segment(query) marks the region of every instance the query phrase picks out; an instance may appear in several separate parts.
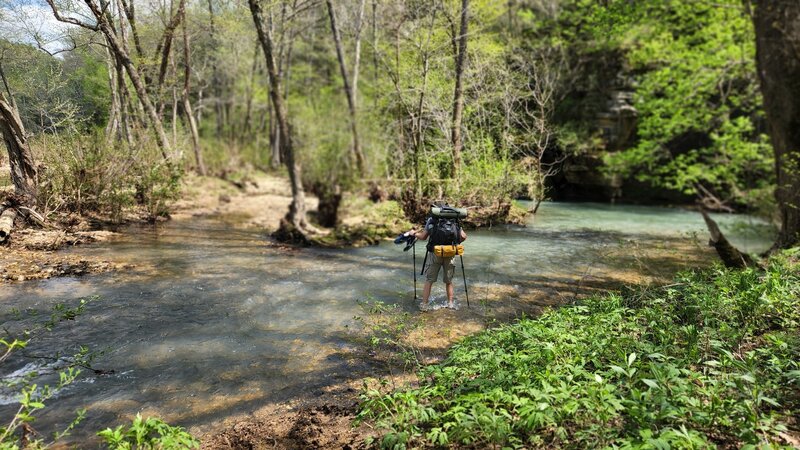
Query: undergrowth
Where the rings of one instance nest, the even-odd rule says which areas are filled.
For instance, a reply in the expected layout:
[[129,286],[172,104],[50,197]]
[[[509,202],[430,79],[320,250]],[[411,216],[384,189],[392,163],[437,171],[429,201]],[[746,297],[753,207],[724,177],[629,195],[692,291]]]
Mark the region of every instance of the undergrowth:
[[31,144],[41,162],[38,207],[44,216],[51,216],[61,213],[98,214],[114,222],[121,222],[128,213],[137,213],[151,220],[169,215],[171,203],[178,198],[181,178],[184,174],[180,163],[167,164],[154,144],[144,142],[132,148],[118,142],[107,144],[100,134],[88,135],[69,134],[61,136],[40,136]]
[[573,305],[552,310],[535,319],[527,319],[475,335],[454,346],[444,363],[421,369],[418,388],[385,393],[375,389],[364,392],[359,419],[373,421],[382,432],[374,444],[387,448],[460,446],[473,448],[526,447],[701,448],[716,447],[772,448],[793,445],[800,437],[796,418],[800,416],[800,266],[789,253],[772,258],[765,270],[734,271],[721,268],[680,274],[669,286],[594,297]]

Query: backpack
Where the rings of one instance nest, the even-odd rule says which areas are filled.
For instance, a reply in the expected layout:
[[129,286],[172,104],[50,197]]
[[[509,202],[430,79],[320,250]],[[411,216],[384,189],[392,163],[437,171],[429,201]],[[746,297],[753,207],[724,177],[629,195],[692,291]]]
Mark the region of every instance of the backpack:
[[460,240],[460,230],[457,221],[451,218],[434,218],[433,228],[430,234],[429,241],[426,247],[429,251],[433,251],[433,247],[440,245],[451,245],[458,244]]

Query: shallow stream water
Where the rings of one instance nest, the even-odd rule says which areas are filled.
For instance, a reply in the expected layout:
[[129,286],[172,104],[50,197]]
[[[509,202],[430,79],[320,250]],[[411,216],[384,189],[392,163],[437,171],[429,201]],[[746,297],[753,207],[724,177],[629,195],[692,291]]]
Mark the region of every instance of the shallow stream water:
[[[342,250],[292,249],[271,245],[262,232],[237,229],[221,219],[206,218],[132,229],[113,241],[72,250],[134,264],[130,271],[75,278],[62,278],[7,285],[0,287],[0,321],[11,332],[45,319],[55,304],[75,304],[79,298],[97,296],[75,320],[62,322],[0,368],[0,374],[7,383],[37,372],[41,382],[53,381],[53,372],[66,363],[59,355],[74,355],[82,344],[99,353],[91,367],[114,373],[96,374],[86,369],[77,382],[58,392],[34,424],[37,429],[46,433],[68,424],[77,408],[87,408],[87,416],[72,434],[78,443],[104,427],[125,423],[138,412],[160,415],[169,421],[203,433],[218,428],[223,418],[252,412],[262,406],[318,393],[324,387],[365,371],[365,364],[352,356],[354,316],[364,313],[358,302],[379,300],[414,312],[411,251],[406,253],[389,241],[370,248]],[[469,233],[464,260],[472,298],[497,285],[512,285],[519,289],[533,289],[538,280],[575,280],[591,269],[610,275],[628,260],[608,256],[609,252],[629,257],[650,247],[688,248],[707,239],[701,215],[683,210],[619,205],[546,203],[526,227],[501,227]],[[743,216],[716,216],[734,244],[752,253],[768,248],[773,232],[768,224]],[[0,388],[0,423],[8,423],[17,407],[16,389]],[[463,312],[463,285],[458,267],[456,296]],[[441,282],[434,287],[434,304],[444,302]],[[419,271],[425,251],[418,244],[416,266]],[[682,250],[673,259],[690,264]]]

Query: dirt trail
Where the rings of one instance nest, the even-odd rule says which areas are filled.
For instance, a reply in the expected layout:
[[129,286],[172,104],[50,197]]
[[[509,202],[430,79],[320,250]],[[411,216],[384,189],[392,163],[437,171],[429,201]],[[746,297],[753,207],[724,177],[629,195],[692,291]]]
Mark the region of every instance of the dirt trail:
[[[218,178],[202,177],[188,175],[182,197],[174,206],[172,218],[178,220],[201,216],[219,216],[234,225],[250,228],[260,228],[270,232],[277,229],[281,220],[287,213],[291,200],[291,190],[288,180],[260,172],[256,172],[243,181],[235,183]],[[306,210],[316,210],[318,202],[316,198],[306,194]]]

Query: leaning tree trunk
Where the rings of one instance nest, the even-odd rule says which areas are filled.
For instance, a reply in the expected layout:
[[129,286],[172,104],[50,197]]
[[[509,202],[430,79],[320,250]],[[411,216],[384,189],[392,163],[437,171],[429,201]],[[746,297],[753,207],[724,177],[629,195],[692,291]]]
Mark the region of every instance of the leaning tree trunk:
[[16,110],[1,91],[0,94],[0,130],[8,150],[12,181],[14,185],[16,193],[24,204],[31,205],[35,203],[38,187],[38,174],[25,134],[24,127]]
[[796,0],[757,0],[754,18],[756,38],[756,57],[769,133],[774,150],[777,185],[775,193],[780,213],[781,223],[779,235],[772,250],[797,246],[800,242],[800,3]]
[[716,222],[704,211],[701,212],[710,234],[709,245],[714,247],[725,266],[731,268],[743,268],[755,266],[755,261],[747,254],[740,251],[730,243],[720,230]]
[[262,47],[270,80],[270,96],[273,106],[283,152],[282,155],[289,174],[293,199],[286,219],[300,234],[305,234],[307,226],[303,187],[302,186],[300,165],[295,159],[290,131],[286,106],[282,96],[281,79],[275,64],[272,37],[265,29],[261,7],[258,0],[248,0],[258,37]]
[[456,78],[455,82],[453,112],[451,134],[453,157],[453,170],[452,175],[456,179],[459,175],[462,157],[461,153],[463,146],[461,131],[464,104],[463,93],[463,78],[467,47],[468,19],[468,12],[469,0],[462,0],[462,4],[460,20],[460,31],[458,37],[458,48],[456,56],[455,73]]

